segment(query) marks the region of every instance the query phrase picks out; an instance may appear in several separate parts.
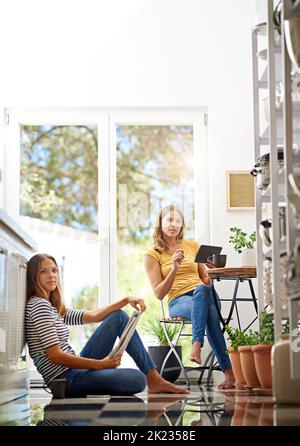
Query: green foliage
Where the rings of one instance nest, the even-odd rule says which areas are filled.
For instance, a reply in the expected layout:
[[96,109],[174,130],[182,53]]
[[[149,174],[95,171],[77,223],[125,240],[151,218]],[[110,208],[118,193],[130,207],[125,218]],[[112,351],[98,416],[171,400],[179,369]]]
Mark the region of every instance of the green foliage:
[[234,246],[234,248],[237,253],[242,253],[242,249],[246,248],[250,249],[254,249],[254,244],[256,240],[256,232],[254,231],[249,235],[241,230],[242,229],[235,227],[233,227],[229,230],[234,234],[229,237],[229,243],[232,243]]
[[273,21],[275,29],[277,30],[280,35],[281,35],[281,16],[282,4],[282,0],[280,0],[275,8],[273,12]]
[[[270,314],[265,310],[261,312],[260,317],[260,344],[274,344],[275,340],[275,336],[274,321],[273,316]],[[282,334],[289,334],[289,321],[288,319],[282,323]]]
[[97,309],[98,305],[98,299],[99,289],[97,285],[96,285],[92,287],[88,286],[84,287],[77,296],[72,299],[72,307],[76,309],[85,309],[90,310]]
[[274,321],[271,315],[266,312],[268,311],[265,310],[261,312],[260,317],[260,329],[259,338],[260,344],[274,344]]
[[[97,127],[92,125],[63,126],[45,125],[39,126],[21,125],[21,214],[73,227],[77,229],[97,232],[98,226],[98,154]],[[148,207],[150,197],[154,212],[158,211],[157,207],[167,204],[173,200],[180,204],[184,198],[186,205],[193,202],[193,166],[189,161],[193,156],[193,127],[186,125],[144,125],[118,125],[116,129],[117,133],[117,183],[119,187],[125,186],[127,195],[127,221],[118,222],[118,239],[125,241],[137,241],[143,238],[150,238]],[[118,199],[117,204],[117,215],[120,219],[120,204]]]
[[[184,197],[185,204],[189,204],[188,200],[193,200],[193,165],[187,161],[193,158],[193,131],[192,126],[179,125],[175,126],[161,125],[118,125],[117,130],[117,182],[120,188],[124,184],[127,188],[128,203],[127,201],[128,223],[126,227],[118,227],[118,238],[126,242],[136,241],[142,238],[150,239],[148,208],[148,201],[151,197],[151,205],[158,202],[160,207],[168,204],[174,200],[181,204]],[[117,215],[120,221],[119,209],[120,204],[118,200]],[[153,208],[152,212],[158,212],[159,208]]]
[[[98,302],[98,297],[99,289],[97,285],[91,287],[89,286],[84,287],[72,300],[72,307],[76,309],[94,310],[99,307]],[[86,324],[78,326],[69,326],[70,336],[70,340],[73,347],[75,351],[81,351],[85,342],[89,339],[97,327],[97,324]]]
[[289,319],[287,319],[283,324],[282,330],[282,334],[285,335],[289,334],[290,332],[290,328]]
[[[168,345],[168,343],[164,330],[162,323],[159,322],[159,317],[149,314],[146,320],[142,325],[143,331],[152,337],[159,345],[166,346]],[[166,330],[170,341],[174,340],[179,332],[180,328],[180,324],[166,324]]]
[[[260,313],[260,332],[250,330],[247,333],[236,328],[233,328],[228,325],[225,328],[229,340],[233,349],[237,350],[239,346],[248,345],[252,345],[263,344],[270,345],[274,344],[274,320],[271,314],[270,314],[265,310]],[[289,322],[287,319],[282,326],[282,334],[289,334]]]
[[36,126],[22,125],[21,130],[21,181],[20,185],[21,193],[21,214],[42,219],[52,222],[70,226],[78,229],[96,232],[98,227],[97,218],[98,181],[97,126]]
[[234,350],[237,350],[239,346],[250,345],[257,345],[259,342],[259,336],[258,332],[254,331],[251,330],[247,333],[236,328],[233,328],[228,325],[226,325],[225,330],[228,336],[231,346]]

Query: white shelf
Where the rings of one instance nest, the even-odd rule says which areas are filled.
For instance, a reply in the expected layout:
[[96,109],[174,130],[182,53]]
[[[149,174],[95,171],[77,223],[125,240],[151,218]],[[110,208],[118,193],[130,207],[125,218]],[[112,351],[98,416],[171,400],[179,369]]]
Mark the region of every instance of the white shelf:
[[[253,30],[252,38],[253,46],[252,60],[253,64],[254,120],[254,127],[255,155],[256,159],[271,150],[275,150],[281,146],[284,150],[284,156],[287,162],[288,169],[295,160],[291,160],[291,149],[287,149],[284,145],[286,138],[284,133],[288,126],[284,126],[284,121],[286,117],[283,112],[283,104],[276,110],[275,103],[270,106],[275,108],[268,111],[270,105],[268,99],[272,91],[272,96],[276,96],[276,88],[281,81],[285,88],[285,73],[291,73],[292,67],[286,64],[285,35],[276,35],[276,41],[269,41],[268,36],[273,28],[273,14],[274,6],[272,0],[267,0],[267,12],[268,18],[267,23],[256,26]],[[261,205],[268,204],[265,208],[272,220],[272,249],[263,249],[263,244],[261,239],[257,236],[258,265],[262,265],[265,256],[272,257],[273,275],[273,301],[274,309],[270,313],[274,315],[275,333],[275,340],[279,338],[281,331],[281,318],[288,318],[288,308],[282,310],[281,287],[282,287],[280,279],[281,269],[280,255],[287,252],[290,245],[289,233],[291,226],[288,221],[291,210],[287,206],[288,202],[287,191],[287,176],[284,166],[278,171],[277,155],[271,156],[269,167],[271,175],[269,188],[256,193],[257,212],[256,217],[256,229],[258,233],[263,210]],[[294,149],[300,149],[300,102],[293,101],[292,105],[293,127],[293,133],[290,146]],[[285,206],[287,218],[286,225],[288,234],[286,240],[279,241],[279,213],[276,205],[280,207]],[[265,305],[263,293],[263,272],[258,270],[258,285],[259,309],[261,312]],[[276,189],[276,197],[271,195]],[[268,61],[268,55],[274,58]],[[300,152],[297,156],[300,162]],[[270,142],[270,135],[274,138]],[[270,24],[271,28],[267,29]]]
[[[282,71],[281,66],[282,68],[281,55],[281,51],[278,51],[277,47],[275,47],[276,66],[275,69],[276,75],[276,79],[278,82],[282,80]],[[261,84],[261,88],[267,89],[268,87],[268,66],[266,62],[265,61],[266,66],[265,66],[261,75],[258,80]],[[263,59],[258,59],[261,60]]]
[[[267,146],[270,144],[269,137],[269,127],[266,127],[265,129],[259,138],[260,144],[261,145]],[[295,144],[299,149],[300,145],[300,128],[294,130],[293,133]],[[277,145],[279,146],[283,146],[284,142],[282,132],[279,133],[281,133],[277,138]],[[281,125],[277,128],[281,129]]]

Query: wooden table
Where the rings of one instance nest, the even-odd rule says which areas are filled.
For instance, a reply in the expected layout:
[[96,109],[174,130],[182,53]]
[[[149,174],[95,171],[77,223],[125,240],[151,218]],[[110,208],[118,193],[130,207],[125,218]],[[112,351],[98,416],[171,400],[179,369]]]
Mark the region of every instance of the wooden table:
[[[254,323],[258,316],[257,298],[256,298],[252,282],[252,278],[256,278],[256,267],[246,267],[232,268],[216,268],[205,270],[211,279],[211,287],[213,295],[219,316],[221,322],[224,328],[230,321],[232,317],[235,308],[238,321],[239,330],[242,330],[239,316],[237,302],[243,301],[244,302],[253,302],[254,307],[256,312],[256,317],[251,322],[244,330],[245,331]],[[231,303],[229,312],[225,321],[221,314],[217,301],[215,286],[215,281],[220,281],[222,280],[231,280],[235,281],[235,285],[233,294],[232,298],[228,299],[224,298],[220,298],[220,301],[230,301]],[[237,296],[240,282],[248,281],[251,297],[247,298],[238,298]]]

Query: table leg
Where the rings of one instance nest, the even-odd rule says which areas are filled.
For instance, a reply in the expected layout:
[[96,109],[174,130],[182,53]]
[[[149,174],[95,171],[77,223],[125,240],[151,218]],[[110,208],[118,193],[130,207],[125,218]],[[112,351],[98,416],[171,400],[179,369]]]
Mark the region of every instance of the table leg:
[[239,317],[236,303],[236,299],[237,297],[240,280],[239,276],[236,280],[233,296],[233,297],[230,308],[227,321],[226,320],[227,325],[230,321],[235,307],[236,311],[238,320],[239,322]]
[[254,305],[256,312],[256,314],[258,314],[258,310],[257,301],[254,290],[253,286],[252,281],[251,279],[248,279],[248,283],[249,283],[250,290]]

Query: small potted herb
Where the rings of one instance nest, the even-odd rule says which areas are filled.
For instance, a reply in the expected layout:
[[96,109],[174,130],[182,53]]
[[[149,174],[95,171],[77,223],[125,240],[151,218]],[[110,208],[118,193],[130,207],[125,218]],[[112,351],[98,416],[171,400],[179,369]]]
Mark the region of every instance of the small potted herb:
[[230,230],[232,234],[229,238],[229,243],[232,243],[236,252],[243,255],[242,262],[242,267],[252,267],[256,265],[256,256],[254,246],[256,239],[256,232],[254,231],[250,234],[248,234],[241,229],[233,226]]
[[[272,378],[271,357],[271,353],[272,347],[275,341],[274,332],[274,320],[272,316],[265,310],[261,312],[260,317],[259,345],[253,346],[252,348],[254,355],[255,364],[258,377],[262,387],[268,389],[272,389]],[[289,333],[289,321],[287,320],[282,327],[282,333],[284,334]]]
[[227,325],[225,329],[232,347],[228,349],[236,381],[236,389],[242,389],[246,386],[251,387],[259,386],[259,381],[255,369],[254,359],[252,351],[252,346],[259,343],[258,333],[254,331],[250,330],[247,332],[239,330],[236,328],[232,328]]
[[234,375],[236,382],[236,388],[241,390],[245,388],[246,383],[241,366],[240,359],[240,355],[238,351],[238,346],[245,345],[246,339],[245,332],[241,331],[236,328],[233,328],[226,324],[225,330],[227,334],[230,345],[228,351],[230,358]]
[[252,350],[252,347],[259,344],[259,333],[255,331],[249,330],[249,333],[245,334],[246,338],[245,345],[237,347],[240,354],[241,367],[247,384],[247,388],[260,387],[260,382],[256,370],[254,358],[254,354]]

